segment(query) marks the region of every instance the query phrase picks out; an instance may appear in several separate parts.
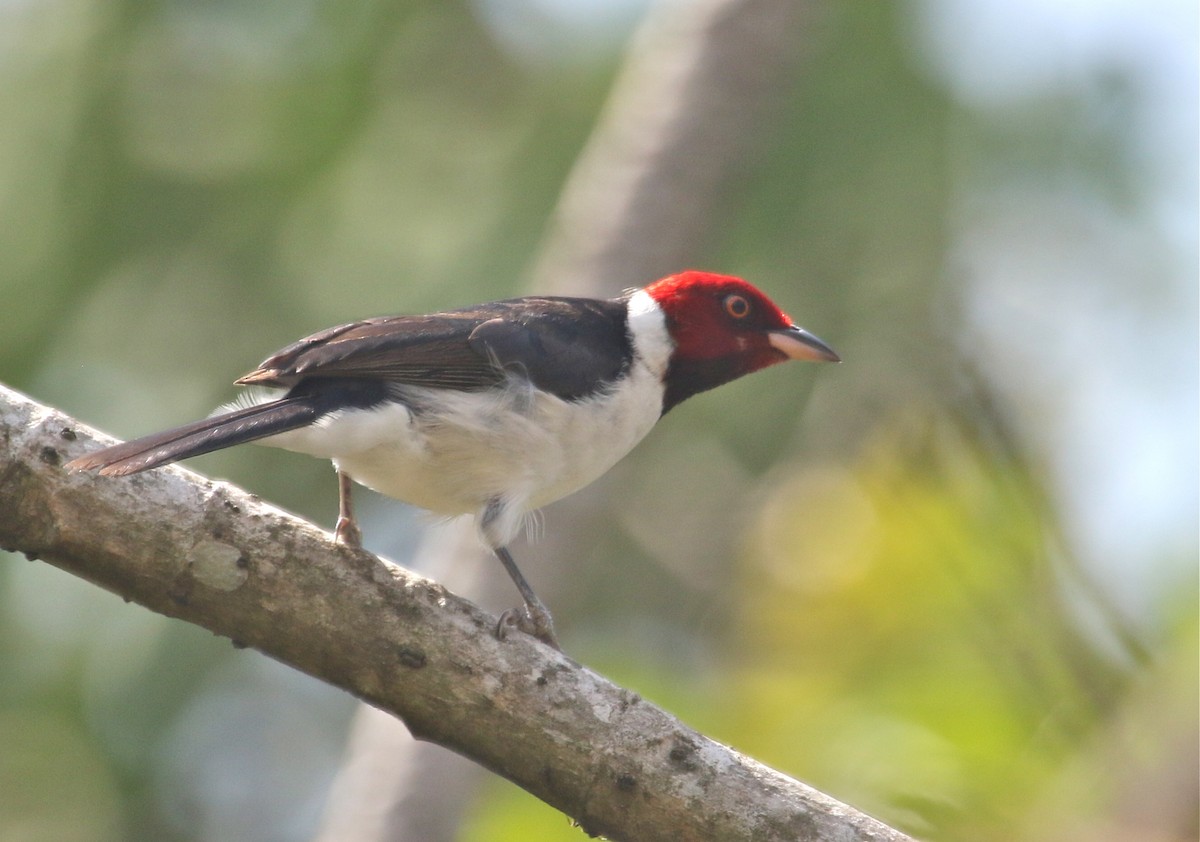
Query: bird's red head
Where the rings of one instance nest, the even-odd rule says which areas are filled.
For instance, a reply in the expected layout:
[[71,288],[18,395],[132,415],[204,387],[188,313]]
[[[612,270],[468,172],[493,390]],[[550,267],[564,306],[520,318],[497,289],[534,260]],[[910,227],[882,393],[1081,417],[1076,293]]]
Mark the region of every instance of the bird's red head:
[[660,280],[644,288],[664,312],[669,332],[675,345],[667,375],[664,412],[688,397],[768,366],[790,359],[821,361],[839,361],[839,356],[819,339],[795,325],[789,316],[754,286],[737,277],[690,270]]

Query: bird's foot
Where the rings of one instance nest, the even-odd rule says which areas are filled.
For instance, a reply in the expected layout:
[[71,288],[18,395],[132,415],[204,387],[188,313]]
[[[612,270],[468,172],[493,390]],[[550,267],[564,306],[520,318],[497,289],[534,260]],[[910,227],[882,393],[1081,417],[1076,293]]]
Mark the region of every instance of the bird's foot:
[[556,636],[551,614],[541,603],[532,605],[528,604],[520,608],[507,610],[501,614],[495,632],[496,637],[501,640],[506,639],[509,629],[515,628],[538,639],[558,651],[562,651]]
[[337,521],[334,532],[335,542],[339,543],[354,549],[362,549],[362,534],[356,520],[341,515]]
[[339,514],[334,531],[335,541],[353,549],[362,549],[362,534],[355,517],[352,501],[353,482],[349,474],[338,468],[337,473],[339,485]]

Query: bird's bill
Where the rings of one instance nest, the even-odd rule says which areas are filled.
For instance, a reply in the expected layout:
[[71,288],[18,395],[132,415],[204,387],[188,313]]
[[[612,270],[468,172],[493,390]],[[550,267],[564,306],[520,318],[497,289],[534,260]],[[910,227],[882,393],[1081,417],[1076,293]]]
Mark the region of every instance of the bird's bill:
[[768,340],[773,347],[791,359],[809,361],[841,362],[841,358],[834,350],[816,336],[797,326],[794,325],[786,329],[771,331],[768,335]]

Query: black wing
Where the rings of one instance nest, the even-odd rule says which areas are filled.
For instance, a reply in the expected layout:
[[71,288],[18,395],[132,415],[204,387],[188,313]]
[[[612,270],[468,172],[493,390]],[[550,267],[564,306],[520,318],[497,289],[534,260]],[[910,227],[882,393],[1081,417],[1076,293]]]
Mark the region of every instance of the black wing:
[[586,396],[621,375],[628,367],[632,351],[626,329],[625,300],[532,297],[502,301],[428,316],[398,316],[370,319],[327,329],[288,346],[263,362],[259,368],[239,379],[237,383],[292,387],[308,379],[365,379],[438,388],[477,390],[499,385],[510,373],[526,377],[536,386],[569,400]]

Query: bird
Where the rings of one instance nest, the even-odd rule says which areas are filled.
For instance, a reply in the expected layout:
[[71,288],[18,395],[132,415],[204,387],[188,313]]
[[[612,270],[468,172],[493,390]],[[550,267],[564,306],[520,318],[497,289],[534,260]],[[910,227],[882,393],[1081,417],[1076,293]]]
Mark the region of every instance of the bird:
[[525,604],[501,615],[495,634],[502,639],[513,626],[559,649],[552,616],[521,573],[508,548],[533,512],[597,480],[646,436],[660,418],[687,398],[786,360],[840,362],[837,352],[795,322],[753,284],[734,276],[688,269],[609,299],[532,295],[428,314],[368,318],[319,331],[278,351],[234,383],[257,388],[205,419],[92,452],[68,462],[65,468],[118,478],[249,441],[332,460],[338,478],[339,508],[333,540],[360,549],[363,537],[352,507],[353,482],[441,516],[473,515],[480,538],[503,565]]

